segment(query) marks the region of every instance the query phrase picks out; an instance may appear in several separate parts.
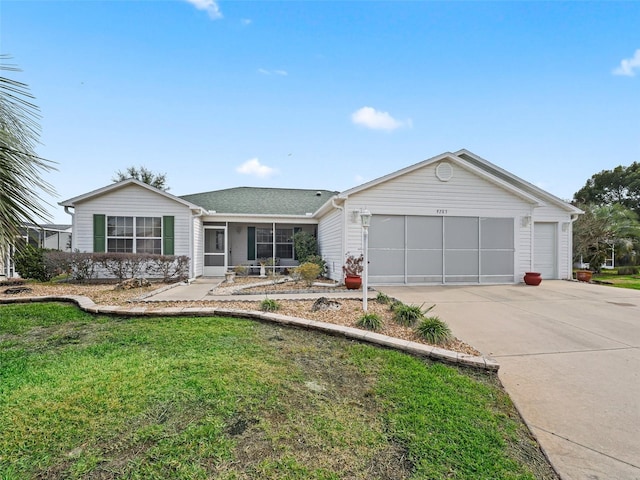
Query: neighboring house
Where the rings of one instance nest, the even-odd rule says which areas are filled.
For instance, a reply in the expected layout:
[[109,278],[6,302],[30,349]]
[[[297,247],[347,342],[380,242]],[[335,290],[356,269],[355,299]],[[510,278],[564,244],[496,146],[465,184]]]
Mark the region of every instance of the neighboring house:
[[[17,241],[22,241],[36,247],[64,251],[70,251],[71,247],[72,225],[63,224],[46,224],[38,225],[25,223],[20,229],[20,237]],[[10,278],[15,276],[15,270],[12,258],[14,251],[14,245],[8,245],[0,249],[0,277],[6,277]]]
[[321,254],[327,263],[329,277],[342,280],[342,265],[347,252],[362,252],[362,230],[359,213],[365,208],[373,214],[369,234],[369,279],[371,284],[394,284],[431,283],[438,284],[519,283],[526,271],[539,271],[545,279],[571,278],[572,223],[582,211],[464,149],[454,153],[445,153],[343,192],[312,190],[241,187],[177,197],[132,179],[127,180],[60,202],[73,217],[73,249],[84,251],[140,252],[185,255],[191,259],[190,277],[219,276],[235,265],[257,266],[262,259],[276,257],[281,269],[296,264],[292,238],[295,231],[304,230],[317,236]]

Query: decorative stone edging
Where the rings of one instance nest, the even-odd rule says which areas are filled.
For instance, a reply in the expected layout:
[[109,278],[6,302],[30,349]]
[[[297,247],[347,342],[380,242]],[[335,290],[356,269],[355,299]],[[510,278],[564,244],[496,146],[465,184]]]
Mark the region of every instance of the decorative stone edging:
[[129,307],[105,305],[97,305],[88,297],[77,295],[71,295],[59,296],[51,295],[49,296],[39,296],[8,298],[0,299],[0,303],[5,304],[60,301],[74,303],[81,309],[89,313],[128,316],[217,316],[255,319],[316,330],[403,351],[414,355],[426,357],[436,360],[495,372],[499,370],[499,363],[490,357],[474,356],[424,344],[396,338],[356,328],[350,327],[285,315],[254,310],[245,310],[210,307],[170,307],[151,310],[144,307]]

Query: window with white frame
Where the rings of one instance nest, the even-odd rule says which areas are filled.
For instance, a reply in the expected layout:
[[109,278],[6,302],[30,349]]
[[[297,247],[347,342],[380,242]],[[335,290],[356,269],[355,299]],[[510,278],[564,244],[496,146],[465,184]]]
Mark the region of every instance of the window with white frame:
[[[277,228],[275,231],[275,258],[294,259],[293,242],[293,228]],[[256,252],[258,258],[268,258],[273,256],[273,241],[274,243],[273,230],[270,228],[256,228]]]
[[135,253],[158,254],[162,253],[162,217],[141,217],[107,216],[107,252],[122,253]]

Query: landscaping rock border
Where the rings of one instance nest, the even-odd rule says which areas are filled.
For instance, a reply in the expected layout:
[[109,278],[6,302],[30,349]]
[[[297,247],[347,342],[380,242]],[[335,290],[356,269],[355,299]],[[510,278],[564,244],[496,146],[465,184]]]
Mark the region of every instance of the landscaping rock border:
[[155,317],[166,316],[217,316],[253,319],[315,330],[330,334],[337,335],[406,352],[418,356],[426,357],[435,360],[453,364],[466,366],[491,372],[498,372],[500,366],[497,361],[489,357],[469,355],[415,342],[409,341],[355,328],[280,314],[251,310],[230,309],[214,307],[171,307],[150,310],[145,307],[132,307],[109,305],[97,305],[89,297],[77,295],[68,295],[60,296],[51,295],[10,298],[0,299],[0,303],[8,304],[41,302],[68,302],[76,304],[79,308],[89,313],[113,315],[130,317],[151,316]]

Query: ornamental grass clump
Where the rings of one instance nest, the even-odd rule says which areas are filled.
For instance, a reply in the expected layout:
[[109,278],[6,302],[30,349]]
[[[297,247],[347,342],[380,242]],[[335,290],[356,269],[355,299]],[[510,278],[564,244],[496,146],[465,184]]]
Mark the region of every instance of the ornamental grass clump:
[[378,292],[377,296],[376,297],[376,302],[380,304],[387,305],[391,303],[392,301],[391,297],[382,292]]
[[356,324],[359,327],[374,331],[377,331],[381,329],[383,325],[383,321],[377,314],[373,313],[366,313],[360,317]]
[[415,325],[419,321],[424,318],[425,314],[435,307],[434,305],[423,311],[421,306],[399,303],[394,306],[393,309],[394,320],[401,325],[411,327]]
[[260,306],[261,310],[267,312],[271,312],[276,311],[280,309],[280,305],[277,301],[273,299],[265,298],[265,299],[261,301]]
[[431,344],[438,345],[444,345],[451,341],[453,337],[449,326],[437,316],[432,316],[423,319],[416,329],[417,333],[426,341]]

